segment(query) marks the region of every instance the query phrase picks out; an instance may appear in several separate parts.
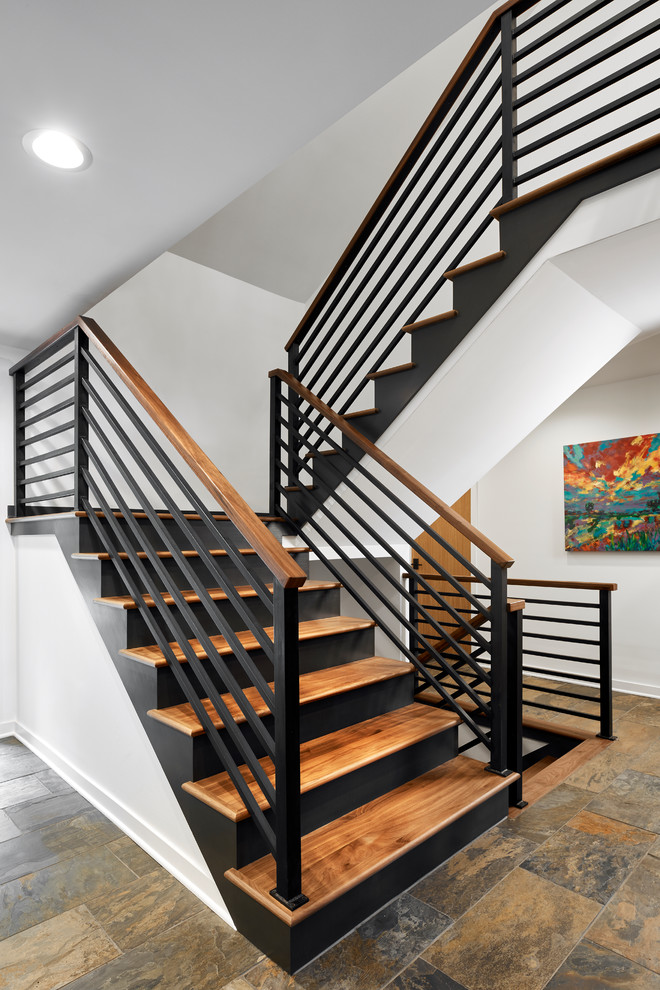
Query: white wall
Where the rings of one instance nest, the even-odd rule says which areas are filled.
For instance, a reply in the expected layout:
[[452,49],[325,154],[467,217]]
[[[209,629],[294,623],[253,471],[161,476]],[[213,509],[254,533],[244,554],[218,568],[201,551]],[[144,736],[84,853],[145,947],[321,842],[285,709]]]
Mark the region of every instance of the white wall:
[[613,644],[615,688],[660,696],[660,668],[658,664],[658,644],[660,640],[660,558],[659,552],[568,552],[564,550],[563,488],[563,445],[660,432],[660,375],[580,389],[479,481],[473,501],[473,522],[516,559],[510,576],[573,581],[601,581],[618,583],[618,589],[613,595]]
[[90,313],[191,435],[256,512],[268,509],[269,370],[286,362],[283,345],[303,314],[302,305],[167,252],[92,309]]

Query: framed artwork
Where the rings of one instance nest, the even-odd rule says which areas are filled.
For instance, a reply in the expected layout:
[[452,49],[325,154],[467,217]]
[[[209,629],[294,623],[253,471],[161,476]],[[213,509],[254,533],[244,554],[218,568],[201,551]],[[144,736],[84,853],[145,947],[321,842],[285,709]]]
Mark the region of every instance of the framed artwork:
[[565,549],[569,551],[647,551],[660,550],[660,434],[645,435],[564,446],[564,461]]

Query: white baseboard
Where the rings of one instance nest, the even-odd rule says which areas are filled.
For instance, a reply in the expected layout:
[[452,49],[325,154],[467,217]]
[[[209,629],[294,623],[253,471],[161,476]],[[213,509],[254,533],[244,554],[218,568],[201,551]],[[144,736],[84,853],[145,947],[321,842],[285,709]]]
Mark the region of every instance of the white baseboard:
[[80,794],[114,823],[226,923],[236,928],[214,883],[182,852],[157,831],[152,823],[147,823],[95,782],[82,773],[49,745],[19,724],[3,722],[0,726],[0,737],[4,723],[12,728],[5,735],[14,735],[25,745],[53,769]]
[[656,685],[644,684],[620,680],[613,680],[612,686],[614,690],[627,693],[655,698],[660,698],[660,686]]
[[4,722],[0,722],[0,738],[4,738],[15,735],[17,731],[17,726],[16,722],[12,721],[6,721]]

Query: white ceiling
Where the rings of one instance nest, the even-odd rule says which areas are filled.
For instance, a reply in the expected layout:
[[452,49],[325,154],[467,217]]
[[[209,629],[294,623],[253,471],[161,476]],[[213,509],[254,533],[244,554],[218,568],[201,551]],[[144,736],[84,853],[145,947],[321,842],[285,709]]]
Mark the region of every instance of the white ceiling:
[[[464,0],[460,5],[425,0],[249,0],[0,0],[0,177],[2,192],[0,239],[0,344],[30,347],[107,294],[277,166],[283,160],[486,7],[484,0]],[[90,169],[79,173],[59,173],[26,156],[20,142],[25,131],[44,126],[64,129],[88,145],[95,159]]]

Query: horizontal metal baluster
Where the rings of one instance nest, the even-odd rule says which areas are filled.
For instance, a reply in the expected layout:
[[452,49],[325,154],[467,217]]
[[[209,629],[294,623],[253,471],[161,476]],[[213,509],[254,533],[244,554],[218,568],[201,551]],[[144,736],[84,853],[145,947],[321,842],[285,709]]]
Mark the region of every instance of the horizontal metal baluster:
[[75,451],[75,445],[72,444],[67,446],[27,458],[21,459],[19,461],[20,466],[24,467],[47,460],[66,455]]
[[531,632],[526,629],[525,634],[526,637],[554,641],[566,642],[585,645],[599,645],[599,640],[564,636],[541,632]]
[[[600,660],[587,658],[577,658],[571,656],[544,651],[539,651],[531,649],[523,649],[523,654],[526,655],[535,656],[572,662],[578,662],[581,664],[587,664],[598,665]],[[562,673],[562,676],[569,676],[565,673]],[[528,668],[531,670],[534,668]]]
[[[593,621],[584,619],[573,619],[562,616],[553,616],[533,615],[525,612],[525,624],[534,621],[557,623],[598,627],[601,624],[597,621]],[[526,603],[529,600],[525,599]]]
[[627,93],[612,102],[570,122],[520,149],[515,156],[518,160],[558,140],[562,139],[571,133],[623,108],[628,105],[660,89],[660,79],[657,78],[645,85]]
[[[379,479],[368,471],[364,463],[342,448],[338,441],[334,440],[329,432],[322,432],[319,426],[315,426],[314,431],[321,438],[315,443],[306,440],[306,445],[317,452],[322,442],[330,444],[351,466],[351,470],[355,470],[366,477],[373,486],[390,500],[395,507],[407,515],[410,520],[428,535],[432,537],[439,546],[448,553],[480,583],[489,589],[491,581],[477,567],[437,533],[412,509]],[[459,593],[474,605],[475,609],[485,614],[488,610],[483,608],[475,596],[460,584],[460,580],[453,575],[447,574],[446,579],[437,575],[438,580],[445,580],[455,588],[459,589]],[[289,408],[294,409],[292,401],[283,395],[283,401]],[[300,411],[300,417],[311,423],[311,415]],[[278,421],[288,427],[289,421],[280,416]],[[420,548],[420,556],[430,561],[426,556],[426,552]],[[359,491],[360,497],[367,497]],[[396,523],[392,522],[392,526],[396,528]]]
[[[517,98],[513,108],[518,109],[544,96],[553,89],[558,87],[593,68],[609,58],[620,54],[627,48],[632,46],[660,29],[660,19],[656,19],[605,49],[598,52],[581,63],[553,77],[526,94]],[[520,74],[516,77],[517,84],[525,81]]]
[[[572,54],[578,49],[595,40],[610,29],[623,23],[631,17],[653,4],[657,0],[638,0],[638,2],[606,21],[600,23],[559,50],[554,52],[546,58],[534,64],[524,71],[517,74],[515,78],[517,83],[520,84],[542,71],[552,66],[566,56]],[[612,49],[621,48],[621,42],[613,44]],[[607,56],[602,52],[596,63]]]
[[63,388],[74,383],[76,377],[73,374],[59,380],[55,383],[34,396],[24,400],[19,405],[19,409],[24,409],[39,402]]
[[75,494],[75,490],[71,490],[63,491],[59,491],[27,497],[23,497],[21,500],[22,503],[30,503],[44,501],[58,500],[69,496],[73,497]]
[[519,183],[521,184],[539,176],[602,146],[641,127],[660,119],[660,108],[646,114],[611,131],[607,134],[592,140],[550,161],[519,176]]
[[26,447],[32,444],[40,442],[51,437],[67,431],[73,429],[75,425],[75,421],[72,420],[31,437],[26,437],[19,441],[19,446]]
[[612,0],[595,0],[560,23],[519,50],[515,55],[513,61],[517,62],[564,34],[590,16],[610,4]]
[[[499,110],[495,111],[478,136],[427,208],[367,297],[337,342],[332,339],[363,291],[402,236],[403,232],[439,181],[444,171],[450,164],[486,107],[494,98],[499,89],[499,79],[491,88],[456,140],[377,256],[330,328],[312,356],[301,366],[299,378],[303,379],[327,345],[331,342],[334,353],[340,347],[343,339],[354,330],[357,324],[425,226],[429,222],[476,152],[480,150],[487,135],[495,126],[499,117]],[[312,391],[323,367],[309,380],[308,386]]]
[[[416,640],[450,673],[451,668],[447,665],[441,655],[434,647],[384,594],[366,578],[357,565],[332,538],[315,517],[307,519],[307,525],[315,528],[339,556],[354,572],[365,585],[371,594],[377,597],[394,618],[410,632],[414,633]],[[383,632],[410,658],[414,657],[415,664],[419,667],[420,663],[412,652],[392,633],[382,624],[382,619],[371,609],[367,608],[368,614],[376,621]],[[468,655],[466,655],[458,643],[454,643],[448,633],[441,637],[447,640],[459,656],[463,656],[466,661],[472,665]],[[390,575],[372,558],[367,555],[371,565],[381,572],[390,583],[394,583]],[[362,607],[368,607],[352,585],[346,588]],[[315,544],[313,548],[316,554],[329,566],[327,559]],[[477,697],[473,697],[468,686],[464,685],[466,691],[475,703],[481,705]],[[331,521],[332,525],[344,531],[342,527],[334,517]],[[478,668],[478,672],[484,681],[488,681],[488,676]],[[353,545],[365,551],[358,541],[353,540]],[[398,592],[403,593],[402,588],[397,587]],[[330,568],[332,572],[336,574],[335,568]],[[429,624],[434,625],[431,619]]]
[[[447,263],[443,261],[448,251],[464,231],[465,225],[474,218],[501,181],[501,175],[499,170],[463,219],[463,226],[453,232],[397,307],[394,316],[390,319],[390,323],[400,323],[403,319],[403,326],[414,322],[435,297],[446,281],[443,273],[433,285],[421,301],[417,303],[414,311],[403,318],[406,309],[434,272],[441,268],[443,272],[458,266],[477,242],[488,227],[495,221],[489,214],[452,260]],[[343,391],[349,386],[351,379],[357,377],[357,371],[353,369],[327,402],[331,407],[335,406]],[[338,409],[341,414],[348,410],[364,387],[364,380],[360,379],[358,387],[353,391],[348,399],[343,399]],[[381,340],[383,334],[382,330],[376,340]],[[501,139],[498,143],[498,151],[501,144]]]
[[[171,609],[164,601],[163,596],[138,553],[129,543],[123,543],[123,532],[111,509],[88,470],[83,469],[83,476],[106,514],[106,522],[127,555],[134,570],[138,574],[175,641],[223,722],[223,726],[241,754],[269,804],[274,807],[275,801],[275,790],[245,739],[206,670],[203,661],[199,658]],[[176,586],[169,582],[161,562],[152,548],[148,547],[150,564],[176,602],[179,610],[186,621],[194,627],[194,623],[188,614],[189,608]],[[208,659],[225,682],[225,664],[221,657],[218,663],[214,663],[217,653],[211,643]],[[207,727],[207,736],[218,734],[208,715],[201,723]],[[149,611],[140,595],[136,602],[144,619]],[[270,757],[274,752],[274,743],[271,737],[265,732]],[[240,704],[240,696],[244,696],[242,689],[237,687],[236,694],[232,693],[235,701]],[[148,625],[152,634],[156,625],[151,616]],[[180,663],[167,643],[168,651],[176,663]],[[160,645],[164,636],[161,632],[156,641]],[[114,498],[119,494],[109,486]],[[119,497],[119,505],[124,501]],[[105,476],[102,481],[107,484]]]
[[[403,314],[420,289],[438,268],[446,253],[465,227],[479,211],[499,182],[499,171],[497,177],[489,183],[473,205],[461,219],[461,223],[456,226],[402,300],[397,305],[394,312],[388,317],[385,326],[380,332],[378,340],[394,326],[399,330]],[[454,219],[456,213],[464,204],[465,191],[461,190],[408,264],[405,271],[388,287],[388,291],[361,331],[361,339],[365,339],[381,318],[387,308],[409,279],[411,270],[421,263],[449,221]],[[357,373],[355,364],[338,389],[336,388],[328,402],[329,406],[334,406],[338,398]],[[494,160],[501,147],[501,137],[484,159],[484,169]],[[320,396],[333,381],[332,375],[317,390]],[[377,345],[377,340],[369,343],[370,351]],[[446,280],[441,279],[433,295]],[[360,391],[364,384],[361,379]],[[443,266],[443,272],[448,269]]]
[[[24,375],[43,364],[65,347],[71,344],[74,339],[74,327],[70,327],[66,333],[60,335],[40,349],[38,353],[32,358],[21,363],[21,370]],[[37,376],[25,381],[25,388],[29,388],[35,381],[39,380]],[[50,374],[50,369],[55,366],[51,365],[47,370]],[[73,351],[69,357],[73,359]],[[45,371],[42,377],[46,377]]]
[[[349,506],[337,493],[334,489],[321,479],[317,479],[316,485],[321,488],[376,540],[379,545],[403,568],[409,566],[408,562],[395,551],[363,518],[356,509]],[[443,596],[429,585],[424,577],[418,576],[418,583],[424,589],[422,593],[432,597],[440,605],[442,610],[455,618],[457,626],[467,629],[473,628],[460,615],[460,610],[455,609]],[[442,570],[441,566],[412,538],[407,535],[392,519],[387,519],[388,525],[404,539],[415,553],[420,555],[433,567]],[[381,518],[386,518],[383,510],[370,499],[355,485],[342,475],[342,483],[360,497],[365,505],[371,509]],[[487,615],[489,611],[477,602],[475,606],[480,614]],[[446,575],[448,583],[457,584],[452,577]],[[410,596],[409,592],[402,588],[403,595]],[[294,454],[292,459],[300,461],[299,457]],[[432,617],[428,620],[433,623]]]
[[37,374],[32,376],[23,386],[24,392],[62,368],[74,360],[74,353],[71,352],[57,361],[50,364],[43,370]]
[[69,398],[42,412],[40,412],[27,419],[23,420],[20,425],[25,428],[50,417],[65,409],[70,408],[74,405],[74,398]]
[[[316,483],[318,487],[324,489],[334,502],[342,507],[387,553],[395,561],[403,568],[409,566],[407,561],[382,539],[374,528],[367,523],[359,514],[356,509],[351,508],[342,497],[319,477]],[[386,571],[376,560],[372,560],[372,565],[391,583],[395,586],[400,595],[410,602],[416,602],[418,610],[423,615],[426,622],[438,631],[440,638],[447,638],[452,648],[459,649],[446,627],[436,623],[409,591]],[[485,647],[487,643],[471,625],[458,614],[451,604],[445,601],[440,594],[434,591],[419,577],[419,582],[424,586],[426,594],[434,595],[435,600],[443,605],[447,613],[464,629],[474,635],[475,639]],[[306,496],[316,503],[318,508],[323,510],[334,525],[350,538],[354,546],[361,550],[366,559],[371,556],[364,546],[336,515],[330,516],[324,508],[324,501],[312,492],[307,492]],[[296,455],[292,453],[293,459],[300,460]]]
[[[230,559],[249,584],[253,587],[260,599],[272,614],[273,609],[271,593],[259,577],[251,573],[238,550],[228,538],[222,535],[214,520],[211,512],[204,504],[149,431],[145,432],[143,423],[93,356],[88,352],[87,359],[129,420],[141,434],[143,440],[158,459],[175,485],[188,500],[190,505],[218,540],[222,548],[227,550]],[[84,386],[100,405],[107,406],[88,380]],[[207,562],[205,557],[206,567],[215,575],[217,568],[211,557]]]
[[518,135],[541,123],[545,123],[552,117],[586,100],[607,88],[627,78],[636,72],[657,62],[660,58],[660,48],[655,50],[605,77],[600,78],[594,83],[572,94],[553,106],[546,108],[537,114],[518,123],[513,132]]
[[[485,744],[489,745],[486,736],[467,713],[453,699],[418,659],[412,651],[386,626],[381,624],[381,619],[355,587],[351,585],[348,589],[358,605],[380,626],[381,630],[410,662],[429,685],[434,687],[443,698],[473,732],[481,737]],[[319,559],[337,580],[344,582],[346,577],[333,564],[332,560],[325,555],[320,547],[310,539],[310,545]],[[341,551],[313,520],[311,523],[333,548],[348,567],[362,580],[362,576],[353,561]],[[476,696],[473,700],[484,715],[489,716],[490,708]],[[298,525],[297,520],[285,511],[285,517],[301,536],[304,530]],[[452,671],[442,658],[430,650],[437,659],[448,676],[452,676]],[[381,595],[376,588],[372,593],[388,607],[388,600]],[[405,619],[401,622],[410,632],[413,627]],[[469,693],[466,689],[463,693]]]
[[[176,681],[204,728],[210,743],[240,795],[255,824],[261,833],[269,848],[274,852],[275,848],[275,834],[238,768],[228,749],[217,732],[208,713],[188,679],[162,631],[144,604],[140,606],[142,617],[162,652]],[[116,548],[107,538],[107,529],[103,527],[87,499],[83,499],[83,506],[98,537],[113,561],[127,590],[134,600],[139,601],[140,593],[128,567],[120,557]],[[106,518],[113,518],[111,509],[107,507]],[[96,488],[97,496],[102,504],[106,502]],[[95,487],[91,476],[87,479],[90,487]],[[140,561],[138,560],[136,570],[139,570]],[[243,755],[241,746],[238,751]]]
[[[552,670],[534,666],[525,665],[524,672],[527,673],[550,674],[563,679],[599,683],[599,677],[586,674]],[[553,687],[545,687],[540,686],[531,686],[528,688],[543,692],[554,693],[561,693]],[[583,662],[581,658],[570,658],[579,663]]]
[[[267,656],[272,660],[273,650],[271,641],[263,632],[262,627],[236,590],[235,586],[218,566],[204,544],[199,538],[194,528],[180,510],[162,482],[152,470],[105,404],[97,396],[97,400],[104,415],[147,480],[162,499],[179,528],[190,544],[197,552],[213,579],[217,581],[236,612],[249,628],[258,631],[257,639]],[[102,432],[98,422],[90,419],[91,424],[100,436]],[[216,615],[217,603],[211,603],[212,614]],[[218,542],[223,543],[225,550],[229,544],[220,537]],[[273,612],[272,597],[269,612]],[[109,443],[106,437],[104,445]],[[110,456],[116,456],[109,450]]]
[[[199,624],[190,605],[168,576],[166,568],[153,548],[105,469],[97,453],[87,442],[83,441],[83,447],[107,487],[118,501],[118,506],[124,514],[125,521],[147,553],[150,562],[169,591],[214,666],[222,665],[222,679],[229,678],[228,685],[234,694],[234,685],[242,692],[217,651],[209,636]],[[234,656],[271,710],[274,706],[274,694],[232,629],[216,607],[209,614],[222,633]],[[205,589],[173,540],[169,539],[169,544],[180,570],[203,598],[208,597]],[[128,472],[124,472],[123,477],[142,503],[150,520],[157,518],[140,489]],[[263,725],[257,726],[253,709],[245,700],[241,701],[236,697],[240,707],[245,704],[244,714],[257,734],[263,731]],[[99,436],[105,449],[112,456],[103,438]],[[268,746],[268,740],[265,735],[261,741]],[[97,427],[90,423],[97,434]]]
[[537,13],[526,19],[518,22],[513,31],[513,37],[516,37],[524,33],[563,7],[572,2],[572,0],[555,0],[555,2],[549,4]]
[[24,483],[25,486],[42,482],[56,478],[73,474],[74,470],[73,466],[63,469],[62,469],[39,476],[29,478],[25,478]]

